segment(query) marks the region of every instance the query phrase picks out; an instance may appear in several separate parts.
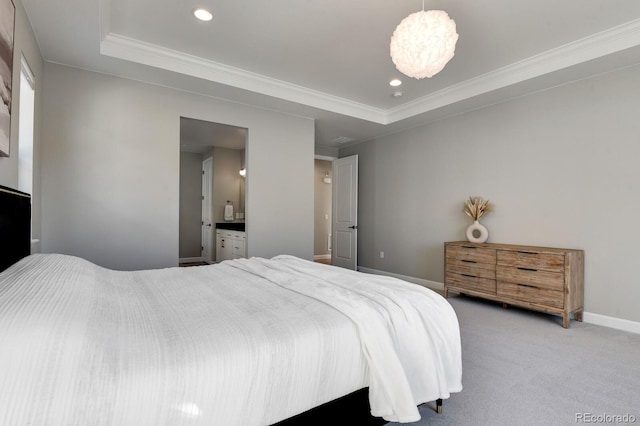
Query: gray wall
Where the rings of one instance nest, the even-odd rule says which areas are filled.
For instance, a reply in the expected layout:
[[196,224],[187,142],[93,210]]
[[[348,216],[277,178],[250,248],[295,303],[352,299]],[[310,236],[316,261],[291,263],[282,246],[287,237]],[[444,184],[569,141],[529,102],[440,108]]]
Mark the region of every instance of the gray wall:
[[32,236],[40,239],[41,229],[40,223],[41,211],[40,195],[41,191],[40,182],[41,145],[42,135],[41,129],[42,113],[42,97],[43,63],[41,54],[22,4],[21,0],[13,0],[16,9],[14,43],[12,91],[12,106],[10,144],[10,157],[0,157],[0,185],[14,188],[18,188],[18,130],[19,126],[21,57],[24,55],[34,75],[36,81],[35,100],[35,111],[33,181],[32,208],[33,223]]
[[183,152],[180,152],[180,161],[179,230],[179,258],[201,257],[201,235],[202,229],[201,225],[202,209],[202,164],[203,158],[202,154]]
[[179,248],[179,124],[181,116],[233,125],[250,129],[246,154],[247,167],[252,177],[247,181],[248,255],[267,257],[286,252],[310,260],[313,256],[313,195],[314,121],[189,93],[48,63],[45,67],[45,83],[43,133],[46,137],[42,149],[45,160],[42,165],[42,251],[78,255],[104,266],[117,269],[142,269],[177,265]]
[[339,153],[339,149],[334,147],[320,146],[320,145],[315,147],[315,154],[320,156],[329,157],[338,157]]
[[315,190],[314,215],[314,255],[317,256],[330,254],[328,247],[328,237],[331,233],[332,215],[332,185],[322,182],[326,171],[331,177],[332,171],[332,162],[330,161],[315,159],[315,169],[314,186]]
[[[463,200],[475,195],[490,199],[496,208],[481,221],[490,230],[489,242],[522,244],[585,249],[585,308],[588,312],[640,322],[640,279],[637,274],[638,232],[636,225],[640,204],[640,121],[637,116],[640,109],[640,67],[634,67],[555,88],[351,147],[341,149],[340,156],[359,153],[359,262],[361,266],[439,282],[443,282],[443,242],[465,239],[464,229],[472,222],[462,213]],[[384,260],[379,257],[379,251],[385,251]]]

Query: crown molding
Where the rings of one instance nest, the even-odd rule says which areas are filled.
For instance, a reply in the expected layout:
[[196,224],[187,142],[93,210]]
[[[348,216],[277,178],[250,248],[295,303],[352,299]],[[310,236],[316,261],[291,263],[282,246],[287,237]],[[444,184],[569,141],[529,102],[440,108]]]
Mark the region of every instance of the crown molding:
[[109,56],[175,72],[223,84],[305,105],[346,115],[357,118],[382,124],[386,124],[386,112],[382,109],[376,108],[325,93],[282,81],[206,59],[109,32],[100,43],[100,53]]
[[640,45],[640,18],[550,50],[449,87],[391,109],[387,111],[388,123],[392,123],[457,102],[515,84],[617,52]]
[[388,110],[374,107],[216,62],[110,32],[110,0],[100,0],[100,30],[101,34],[100,53],[109,56],[179,73],[313,107],[384,125],[389,124],[421,114],[470,98],[487,93],[632,47],[640,45],[640,18],[564,45],[438,91]]

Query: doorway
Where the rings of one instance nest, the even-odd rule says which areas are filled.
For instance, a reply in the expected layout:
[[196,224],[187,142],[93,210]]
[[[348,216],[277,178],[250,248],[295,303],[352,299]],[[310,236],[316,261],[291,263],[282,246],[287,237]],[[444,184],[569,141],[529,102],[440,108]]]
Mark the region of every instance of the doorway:
[[358,155],[341,158],[329,157],[316,155],[315,159],[314,212],[314,262],[329,264],[357,271],[357,239],[358,227],[357,223],[358,191]]
[[314,163],[314,261],[329,264],[331,263],[332,236],[332,163],[333,158],[316,156]]
[[[224,207],[229,201],[234,204],[234,222],[244,224],[246,220],[245,203],[245,187],[247,177],[240,174],[240,170],[246,170],[245,158],[248,129],[230,125],[189,118],[180,117],[180,196],[179,227],[179,264],[183,266],[213,263],[216,258],[216,246],[215,242],[216,224],[224,222]],[[206,194],[211,200],[202,201]],[[205,171],[210,166],[211,172]]]

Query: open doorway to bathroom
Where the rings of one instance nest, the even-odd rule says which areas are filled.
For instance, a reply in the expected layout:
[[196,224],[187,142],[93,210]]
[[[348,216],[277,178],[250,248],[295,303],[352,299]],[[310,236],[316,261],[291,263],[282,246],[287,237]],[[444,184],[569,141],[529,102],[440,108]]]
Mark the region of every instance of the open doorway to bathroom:
[[[246,250],[246,238],[245,227],[246,219],[245,202],[247,171],[245,162],[246,145],[248,129],[231,125],[181,117],[180,122],[180,196],[179,227],[179,265],[186,266],[208,264],[223,260],[222,256],[233,257],[242,257]],[[230,238],[220,246],[217,236],[218,230],[234,227],[234,238]],[[242,235],[242,247],[235,242],[235,234]],[[233,206],[232,218],[230,215],[229,205]],[[232,249],[228,254],[226,248]]]

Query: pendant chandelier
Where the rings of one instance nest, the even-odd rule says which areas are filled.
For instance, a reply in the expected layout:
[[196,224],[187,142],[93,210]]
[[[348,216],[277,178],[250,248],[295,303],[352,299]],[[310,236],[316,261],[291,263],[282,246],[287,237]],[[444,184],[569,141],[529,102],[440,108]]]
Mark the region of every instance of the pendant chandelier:
[[454,55],[455,46],[458,39],[455,22],[443,10],[434,10],[424,11],[424,0],[423,1],[423,10],[412,14],[403,19],[393,33],[390,45],[390,52],[392,60],[399,71],[408,76],[416,79],[429,78],[441,71]]

